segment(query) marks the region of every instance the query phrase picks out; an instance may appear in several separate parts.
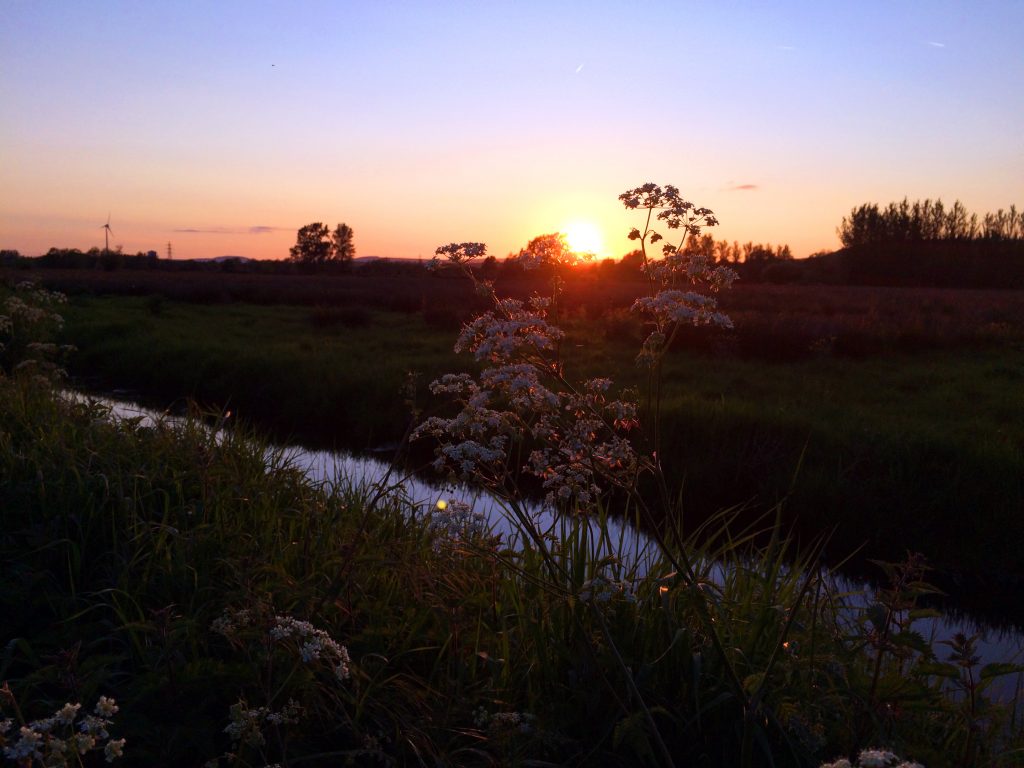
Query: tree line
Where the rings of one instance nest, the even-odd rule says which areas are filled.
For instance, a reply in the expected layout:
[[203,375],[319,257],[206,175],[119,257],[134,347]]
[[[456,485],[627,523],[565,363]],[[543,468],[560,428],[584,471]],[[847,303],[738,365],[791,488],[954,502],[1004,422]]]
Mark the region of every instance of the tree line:
[[696,236],[689,237],[684,245],[683,250],[686,254],[702,255],[719,262],[736,264],[743,263],[779,260],[784,261],[794,259],[790,247],[786,245],[757,244],[750,242],[741,245],[738,241],[729,242],[724,240],[718,241],[709,233]]
[[976,213],[969,213],[964,205],[958,200],[948,209],[940,199],[910,202],[905,198],[900,202],[892,202],[883,208],[876,204],[865,204],[853,209],[848,217],[844,217],[837,232],[844,247],[851,247],[939,240],[966,241],[1000,241],[1024,239],[1024,212],[1011,205],[1008,211],[1001,209],[994,213],[986,213],[980,219]]
[[865,204],[853,209],[848,217],[844,217],[837,231],[843,246],[832,266],[839,268],[838,281],[858,284],[988,288],[1024,288],[1024,213],[1013,206],[980,216],[971,212],[959,201],[948,207],[939,200],[910,201],[905,198],[882,207],[876,204]]

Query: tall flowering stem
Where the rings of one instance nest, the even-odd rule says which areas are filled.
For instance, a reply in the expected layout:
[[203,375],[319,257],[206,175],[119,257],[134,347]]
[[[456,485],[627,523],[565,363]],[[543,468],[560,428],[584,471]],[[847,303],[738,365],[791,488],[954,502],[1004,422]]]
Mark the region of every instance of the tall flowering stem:
[[[698,235],[704,227],[716,226],[718,222],[712,211],[684,200],[675,186],[647,183],[618,195],[627,209],[645,211],[644,229],[633,228],[628,235],[631,240],[639,241],[643,271],[648,283],[648,293],[634,302],[632,309],[642,317],[648,330],[637,359],[638,364],[648,369],[648,413],[652,427],[652,454],[656,462],[660,454],[660,409],[662,390],[662,360],[680,330],[685,325],[732,328],[731,318],[718,310],[716,294],[729,287],[736,278],[734,271],[704,256],[686,252],[687,237]],[[669,239],[654,227],[658,222],[671,231],[674,239]],[[648,246],[663,242],[660,257],[648,252]]]
[[[462,327],[455,350],[470,353],[483,367],[479,375],[449,374],[431,383],[431,391],[455,400],[455,416],[427,418],[413,433],[413,439],[430,436],[438,441],[436,468],[481,483],[505,498],[555,574],[564,576],[532,521],[523,511],[518,483],[521,473],[538,477],[552,506],[580,509],[594,507],[604,491],[617,487],[630,495],[646,516],[650,532],[683,579],[699,594],[695,603],[702,623],[721,658],[738,699],[746,704],[748,726],[759,708],[756,698],[748,696],[721,641],[676,522],[661,465],[659,431],[662,360],[682,325],[731,328],[731,320],[718,309],[716,293],[730,286],[736,275],[730,269],[684,251],[686,238],[718,223],[711,211],[683,200],[676,187],[647,184],[619,195],[626,208],[646,211],[644,230],[633,228],[629,238],[640,241],[648,292],[632,305],[650,329],[636,361],[649,369],[649,415],[653,417],[654,433],[645,451],[633,445],[642,437],[637,403],[610,397],[611,381],[602,377],[574,385],[567,380],[558,352],[564,333],[551,318],[562,286],[557,271],[574,259],[559,235],[536,237],[518,258],[525,268],[547,266],[555,273],[550,297],[533,296],[529,301],[499,297],[490,282],[479,279],[470,268],[471,261],[486,254],[481,243],[453,243],[437,248],[435,266],[443,258],[461,270],[494,306]],[[637,484],[641,473],[653,472],[661,492],[661,503],[677,544],[670,547]],[[658,223],[679,233],[678,242],[664,243],[660,258],[648,253],[647,246],[666,239],[653,226]]]
[[[438,248],[436,253],[458,267],[472,280],[479,294],[492,297],[493,307],[463,326],[455,346],[456,351],[469,353],[484,367],[476,379],[468,374],[449,374],[430,384],[431,393],[449,396],[459,409],[455,417],[429,417],[414,431],[413,439],[429,436],[439,441],[436,468],[482,484],[511,501],[521,499],[516,478],[523,473],[539,478],[551,505],[575,504],[585,508],[595,504],[604,486],[631,488],[645,465],[637,456],[627,436],[639,426],[636,404],[608,396],[612,381],[600,377],[574,385],[566,378],[559,355],[559,344],[566,334],[548,318],[555,298],[535,295],[527,301],[498,297],[491,282],[478,279],[469,266],[471,259],[486,253],[483,243],[454,243]],[[528,266],[564,267],[571,260],[559,235],[536,238],[519,258]]]

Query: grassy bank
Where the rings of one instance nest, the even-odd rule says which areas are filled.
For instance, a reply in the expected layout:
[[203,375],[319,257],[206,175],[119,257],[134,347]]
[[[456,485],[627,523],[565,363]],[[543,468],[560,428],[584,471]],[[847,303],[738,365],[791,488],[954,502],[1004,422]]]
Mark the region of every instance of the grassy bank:
[[184,397],[232,410],[270,430],[282,440],[297,440],[364,451],[400,438],[412,416],[401,395],[409,372],[419,371],[426,380],[439,375],[456,361],[451,350],[451,331],[428,328],[415,316],[362,309],[346,311],[276,306],[182,304],[142,298],[76,300],[67,310],[67,338],[81,350],[72,361],[72,373],[98,377],[100,385],[134,388],[148,398],[168,401]]
[[34,378],[0,378],[0,565],[0,609],[5,617],[0,675],[12,692],[0,702],[9,717],[14,700],[27,721],[59,710],[65,702],[114,697],[120,708],[109,728],[112,738],[126,738],[125,761],[133,765],[252,765],[394,764],[399,765],[737,765],[744,744],[753,745],[749,764],[809,766],[880,743],[928,765],[1012,765],[1022,737],[1018,713],[985,702],[986,679],[1002,669],[945,663],[952,649],[929,645],[910,626],[919,586],[915,568],[893,571],[894,585],[865,613],[844,608],[824,570],[782,566],[783,541],[742,558],[738,541],[719,536],[701,550],[684,547],[701,569],[694,584],[679,577],[661,552],[649,552],[646,576],[631,570],[615,542],[589,532],[578,518],[570,521],[542,546],[527,537],[514,547],[462,518],[341,482],[321,488],[311,484],[257,441],[235,431],[217,438],[195,420],[149,427],[106,420],[102,408],[60,400]]
[[[925,552],[960,600],[987,615],[1007,617],[1007,599],[1024,575],[1013,543],[1024,539],[1024,427],[1018,417],[1024,410],[1024,351],[1010,342],[847,357],[820,352],[797,360],[772,362],[682,349],[667,357],[663,411],[667,469],[682,488],[684,507],[695,524],[720,508],[749,501],[762,510],[785,498],[785,517],[806,537],[833,530],[831,556],[838,560],[866,543],[865,556],[898,559],[909,549]],[[80,348],[70,369],[103,387],[125,387],[165,402],[184,397],[226,408],[288,440],[360,450],[398,441],[411,417],[403,389],[409,371],[420,372],[419,407],[430,407],[424,384],[446,371],[464,370],[471,362],[451,352],[456,327],[433,316],[370,309],[194,304],[139,297],[99,298],[82,296],[68,306],[66,337]],[[636,327],[615,317],[590,319],[584,310],[568,323],[570,337],[564,346],[568,367],[591,376],[613,371],[617,382],[643,390],[646,383],[634,364]]]

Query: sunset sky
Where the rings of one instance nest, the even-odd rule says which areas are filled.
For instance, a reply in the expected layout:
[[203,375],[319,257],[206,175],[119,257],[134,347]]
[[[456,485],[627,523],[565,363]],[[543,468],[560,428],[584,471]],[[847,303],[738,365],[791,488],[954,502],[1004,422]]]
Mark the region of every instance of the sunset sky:
[[780,2],[776,3],[512,2],[186,3],[5,0],[0,5],[0,246],[34,256],[52,247],[101,247],[108,214],[115,243],[129,252],[172,249],[175,259],[232,255],[284,259],[299,227],[313,221],[353,226],[357,255],[424,258],[449,241],[482,241],[499,257],[523,247],[531,237],[590,221],[604,234],[604,256],[620,256],[631,248],[625,233],[640,222],[621,208],[617,194],[648,181],[679,186],[685,198],[716,211],[718,239],[790,244],[797,257],[838,246],[835,227],[856,204],[922,198],[958,199],[978,214],[1024,202],[1024,2]]

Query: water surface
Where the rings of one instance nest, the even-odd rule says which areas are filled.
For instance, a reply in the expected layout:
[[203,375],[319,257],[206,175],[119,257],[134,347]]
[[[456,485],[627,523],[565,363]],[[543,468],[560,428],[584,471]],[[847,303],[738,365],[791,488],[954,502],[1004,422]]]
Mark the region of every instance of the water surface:
[[[393,488],[415,509],[426,511],[435,508],[439,501],[457,500],[470,504],[474,511],[484,515],[492,531],[513,542],[522,534],[505,503],[480,489],[457,483],[430,482],[418,476],[396,474],[388,464],[373,457],[357,456],[345,451],[312,450],[297,446],[272,448],[281,453],[291,465],[300,469],[315,483],[350,482],[355,485],[383,483]],[[982,665],[994,662],[1024,663],[1024,631],[992,627],[968,617],[945,614],[938,618],[917,619],[912,627],[929,641],[942,661],[948,657],[948,647],[936,643],[952,639],[956,634],[977,635],[977,651]],[[644,570],[644,559],[657,549],[646,535],[624,520],[610,520],[611,541],[606,554],[637,558],[641,574]],[[67,392],[70,397],[97,402],[109,408],[112,418],[140,419],[144,425],[173,417],[125,400]],[[872,602],[872,591],[869,585],[833,574],[835,591],[846,595],[852,609],[865,607]],[[538,503],[526,504],[526,511],[542,531],[557,528],[561,521],[551,510]],[[1022,684],[1022,675],[1010,675],[999,679],[989,690],[1003,699],[1011,697]]]

